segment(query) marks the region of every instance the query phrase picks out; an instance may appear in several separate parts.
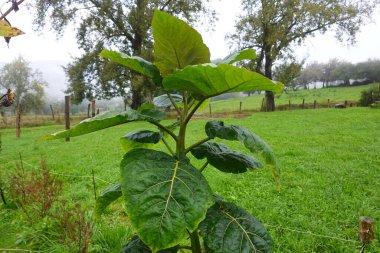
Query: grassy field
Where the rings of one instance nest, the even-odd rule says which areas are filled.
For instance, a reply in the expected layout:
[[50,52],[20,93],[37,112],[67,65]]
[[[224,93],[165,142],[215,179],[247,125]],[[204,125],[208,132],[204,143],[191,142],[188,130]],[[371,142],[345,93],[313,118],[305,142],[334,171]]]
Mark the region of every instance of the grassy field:
[[[376,238],[379,238],[380,204],[380,110],[365,108],[300,110],[269,113],[256,113],[244,119],[225,119],[225,123],[243,125],[261,136],[274,150],[282,169],[282,189],[277,191],[269,170],[263,170],[237,175],[224,174],[209,166],[204,172],[205,177],[209,180],[213,190],[230,201],[242,206],[263,222],[273,237],[275,252],[359,252],[361,245],[357,238],[359,216],[370,216],[377,222],[375,226]],[[63,126],[53,126],[29,128],[23,129],[21,139],[17,140],[13,129],[1,130],[0,174],[3,185],[7,185],[8,177],[15,169],[21,155],[25,169],[29,171],[37,170],[40,160],[44,159],[51,171],[64,180],[64,197],[70,200],[75,199],[90,210],[94,207],[93,185],[91,179],[91,170],[94,169],[98,192],[119,180],[119,163],[123,154],[119,146],[118,138],[130,131],[147,127],[145,123],[133,123],[128,125],[119,126],[73,139],[69,142],[59,141],[42,142],[38,140],[40,136],[60,130]],[[123,208],[123,203],[119,203],[111,207],[107,214],[95,223],[90,250],[94,252],[117,252],[131,234]],[[20,234],[25,229],[20,212],[0,204],[0,251],[4,248],[29,248],[30,244],[16,244],[20,239]],[[190,126],[189,144],[205,136],[203,128],[204,120],[196,120]],[[376,239],[364,252],[380,253],[380,241]],[[240,143],[228,142],[228,146],[235,149],[244,150]],[[193,161],[195,165],[200,165],[199,161]]]
[[[275,100],[276,107],[280,109],[289,109],[289,101],[292,109],[299,108],[305,99],[305,107],[314,107],[314,101],[316,101],[318,108],[327,107],[329,102],[331,108],[337,103],[343,103],[347,100],[348,104],[352,103],[356,105],[360,98],[361,91],[370,88],[373,84],[368,84],[370,85],[347,87],[334,87],[322,89],[298,90],[297,91],[289,90],[285,93],[285,92],[280,95],[276,95]],[[212,101],[210,104],[212,113],[221,113],[236,112],[240,110],[240,101],[242,104],[242,110],[250,111],[254,110],[259,111],[264,97],[264,92],[260,95],[254,95],[249,97],[235,98],[224,100]],[[209,105],[202,110],[203,113],[209,113]]]

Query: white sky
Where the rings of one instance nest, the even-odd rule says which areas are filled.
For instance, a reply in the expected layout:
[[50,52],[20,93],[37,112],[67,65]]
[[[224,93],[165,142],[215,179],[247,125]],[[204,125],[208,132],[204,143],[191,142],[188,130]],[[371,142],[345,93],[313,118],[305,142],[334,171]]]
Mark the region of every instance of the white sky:
[[[51,60],[58,61],[65,61],[69,62],[72,56],[79,56],[80,52],[76,44],[75,33],[69,28],[63,37],[57,40],[54,33],[45,30],[43,34],[38,34],[32,30],[32,16],[25,10],[25,6],[20,5],[20,12],[10,14],[8,18],[12,25],[24,31],[27,34],[12,38],[9,48],[0,39],[0,62],[10,62],[15,58],[20,55],[30,62]],[[317,35],[316,37],[307,39],[304,46],[297,48],[297,55],[301,58],[307,57],[307,61],[313,61],[326,62],[332,58],[336,58],[353,62],[365,61],[369,58],[376,58],[380,59],[380,8],[378,8],[374,14],[374,22],[366,25],[362,27],[361,31],[357,36],[357,44],[350,47],[345,46],[341,44],[334,39],[332,34],[324,35]],[[215,24],[214,32],[201,31],[205,42],[209,47],[211,51],[212,59],[226,56],[229,52],[228,44],[225,40],[226,33],[234,31],[234,26],[235,20],[239,12],[239,6],[238,1],[222,0],[217,4],[219,15],[219,22]],[[3,7],[4,12],[7,7]]]

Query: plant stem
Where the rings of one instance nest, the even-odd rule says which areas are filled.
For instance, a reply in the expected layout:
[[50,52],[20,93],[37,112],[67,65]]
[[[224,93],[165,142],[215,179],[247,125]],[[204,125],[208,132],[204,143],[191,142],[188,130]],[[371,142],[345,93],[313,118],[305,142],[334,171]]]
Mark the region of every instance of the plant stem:
[[191,242],[192,252],[195,253],[200,253],[202,252],[200,242],[199,235],[197,230],[194,231],[194,232],[190,234]]
[[181,112],[181,111],[170,94],[171,93],[166,93],[170,101],[174,107],[177,112],[178,116],[180,116]]
[[175,154],[171,147],[169,145],[164,138],[161,139],[162,141],[165,145],[170,153],[174,156]]
[[210,162],[206,162],[199,170],[200,174],[201,173],[205,170],[209,163]]
[[203,98],[205,99],[200,100],[196,105],[190,112],[187,116],[185,120],[185,124],[187,124],[191,119],[194,114],[197,110],[207,98]]
[[192,145],[185,150],[185,153],[187,153],[193,149],[194,148],[212,139],[213,138],[208,138],[210,137],[206,138]]
[[150,121],[148,122],[156,126],[163,131],[167,133],[177,142],[178,142],[178,137],[169,129],[157,122],[153,121]]

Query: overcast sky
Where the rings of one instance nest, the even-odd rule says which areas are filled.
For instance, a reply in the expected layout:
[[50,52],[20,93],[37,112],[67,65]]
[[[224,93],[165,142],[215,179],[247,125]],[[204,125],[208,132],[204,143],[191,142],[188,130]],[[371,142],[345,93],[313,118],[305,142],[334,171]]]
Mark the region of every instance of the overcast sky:
[[[10,39],[12,40],[8,48],[4,42],[0,41],[0,62],[10,62],[20,54],[29,61],[44,61],[48,60],[63,61],[69,62],[72,56],[79,56],[80,52],[76,45],[75,34],[69,28],[62,38],[56,40],[55,34],[45,30],[43,34],[38,34],[32,29],[31,16],[21,4],[19,12],[10,14],[8,18],[12,25],[24,31],[27,34]],[[380,8],[374,14],[374,22],[366,25],[362,27],[361,32],[357,35],[358,40],[356,45],[348,47],[341,44],[335,40],[332,34],[322,35],[307,39],[304,46],[297,48],[297,55],[301,58],[307,58],[308,62],[313,61],[326,62],[333,57],[353,62],[365,61],[369,58],[376,58],[380,59]],[[238,1],[225,0],[221,0],[217,9],[220,14],[219,21],[215,26],[213,32],[201,31],[206,44],[210,47],[211,53],[213,59],[226,56],[229,52],[228,44],[225,40],[226,33],[234,31],[234,23],[239,11],[239,6]]]

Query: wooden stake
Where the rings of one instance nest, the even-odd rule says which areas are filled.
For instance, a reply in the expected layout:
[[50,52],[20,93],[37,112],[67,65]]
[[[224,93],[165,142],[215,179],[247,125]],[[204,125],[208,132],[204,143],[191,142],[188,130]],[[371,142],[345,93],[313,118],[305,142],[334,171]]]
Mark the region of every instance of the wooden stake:
[[[70,96],[65,96],[65,128],[66,130],[70,129]],[[67,142],[71,140],[69,139],[71,138],[67,137],[65,139]]]
[[55,119],[54,115],[54,111],[52,105],[50,105],[50,107],[53,121]]
[[88,104],[87,115],[88,118],[90,118],[90,112],[91,104]]
[[92,117],[95,117],[95,100],[92,100],[92,105],[91,103],[92,107]]
[[374,241],[374,222],[372,218],[368,217],[360,217],[359,228],[359,239],[363,244],[364,245],[370,244],[373,239]]
[[95,201],[97,199],[96,188],[96,184],[94,172],[93,167],[92,169],[92,173],[93,187]]
[[16,138],[20,138],[21,126],[21,107],[22,106],[18,105],[16,111]]

